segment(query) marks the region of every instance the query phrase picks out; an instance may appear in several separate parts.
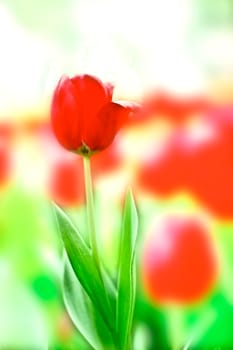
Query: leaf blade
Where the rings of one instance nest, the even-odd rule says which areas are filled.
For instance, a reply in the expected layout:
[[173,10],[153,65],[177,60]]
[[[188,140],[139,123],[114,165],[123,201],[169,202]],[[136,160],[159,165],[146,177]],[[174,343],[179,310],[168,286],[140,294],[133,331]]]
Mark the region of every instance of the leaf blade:
[[103,284],[93,259],[90,251],[82,237],[62,209],[55,205],[54,208],[59,230],[61,235],[68,258],[74,272],[79,281],[95,307],[98,310],[107,326],[112,333],[114,327],[112,323],[113,317],[113,311],[108,302]]
[[119,261],[118,286],[118,291],[116,311],[116,327],[119,338],[120,348],[123,349],[128,349],[130,345],[130,337],[132,325],[136,290],[136,265],[135,258],[136,242],[138,226],[138,221],[137,212],[131,191],[129,191],[126,196],[125,206],[123,216],[123,223],[122,227],[120,248]]
[[64,265],[63,282],[63,296],[65,305],[68,312],[74,324],[86,340],[94,349],[98,350],[102,350],[96,330],[90,317],[91,307],[90,303],[85,295],[80,283],[76,277],[71,266],[67,257],[65,257]]
[[107,348],[110,350],[114,348],[112,336],[103,319],[98,310],[94,306],[91,300],[82,287],[73,270],[66,255],[65,257],[64,263],[63,286],[63,295],[66,308],[74,324],[89,344],[96,350],[103,350]]

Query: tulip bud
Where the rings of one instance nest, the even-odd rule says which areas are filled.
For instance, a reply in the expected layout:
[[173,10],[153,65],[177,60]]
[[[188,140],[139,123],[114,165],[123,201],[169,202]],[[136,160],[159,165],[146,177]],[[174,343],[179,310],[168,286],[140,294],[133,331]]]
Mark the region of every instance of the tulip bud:
[[108,84],[104,84],[98,79],[89,75],[80,75],[72,78],[64,77],[61,78],[55,90],[52,102],[51,111],[51,121],[54,133],[57,139],[62,146],[68,150],[81,154],[85,156],[90,155],[95,152],[106,148],[111,144],[116,134],[127,120],[131,111],[131,107],[126,107],[118,103],[112,102],[113,85]]

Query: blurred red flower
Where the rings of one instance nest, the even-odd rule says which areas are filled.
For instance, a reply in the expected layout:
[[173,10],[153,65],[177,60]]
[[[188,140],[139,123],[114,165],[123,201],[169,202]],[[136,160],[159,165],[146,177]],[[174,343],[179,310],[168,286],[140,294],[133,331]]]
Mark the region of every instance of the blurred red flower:
[[180,190],[184,187],[186,175],[186,161],[185,154],[183,153],[179,143],[174,141],[172,137],[164,148],[159,155],[153,156],[145,161],[141,166],[138,173],[137,180],[137,185],[153,195],[164,197],[172,195],[175,191]]
[[233,219],[233,146],[232,141],[228,140],[222,134],[212,142],[204,145],[200,145],[189,154],[189,165],[187,166],[186,181],[186,185],[188,190],[215,215],[224,219]]
[[94,178],[105,175],[117,169],[121,165],[122,161],[122,156],[119,151],[118,147],[118,143],[114,141],[108,148],[99,153],[94,154],[91,161],[92,174]]
[[51,109],[51,121],[54,132],[57,139],[64,148],[84,155],[96,151],[104,149],[111,144],[116,134],[127,120],[131,111],[131,107],[126,107],[118,103],[112,102],[113,85],[107,84],[103,84],[98,78],[88,75],[80,75],[72,78],[64,77],[61,78],[54,92]]
[[42,122],[41,124],[34,123],[35,127],[29,129],[32,133],[36,133],[39,143],[39,148],[44,155],[43,158],[43,164],[45,167],[45,179],[44,188],[46,195],[60,206],[69,207],[74,207],[81,205],[85,202],[84,181],[82,159],[74,154],[65,151],[56,140],[51,128],[50,124],[46,122]]
[[142,104],[143,108],[142,107],[143,113],[140,115],[144,118],[142,119],[155,118],[159,116],[167,120],[176,125],[184,123],[189,118],[196,114],[203,113],[207,112],[211,107],[211,103],[201,96],[187,97],[180,97],[161,91],[152,91],[146,95]]
[[10,177],[12,168],[12,140],[14,135],[14,131],[12,125],[5,122],[0,123],[0,186],[4,185]]
[[5,147],[0,145],[0,186],[1,186],[5,183],[8,178],[10,171],[10,157],[9,150]]
[[212,241],[206,226],[202,223],[200,219],[194,217],[168,216],[161,224],[154,228],[144,247],[142,256],[141,267],[143,285],[147,294],[154,303],[158,304],[177,303],[183,305],[197,302],[206,297],[212,291],[218,275],[218,264]]
[[85,202],[84,183],[82,164],[81,159],[77,158],[66,158],[64,157],[55,161],[51,167],[49,181],[49,194],[51,199],[61,206],[72,207],[83,204]]
[[216,216],[225,219],[233,219],[233,116],[233,108],[231,114],[227,111],[227,115],[216,116],[216,110],[202,118],[198,132],[194,131],[189,132],[185,129],[180,129],[168,143],[166,148],[160,157],[153,157],[148,161],[143,164],[139,172],[138,181],[139,186],[152,194],[162,196],[168,196],[180,191],[186,191],[190,193]]

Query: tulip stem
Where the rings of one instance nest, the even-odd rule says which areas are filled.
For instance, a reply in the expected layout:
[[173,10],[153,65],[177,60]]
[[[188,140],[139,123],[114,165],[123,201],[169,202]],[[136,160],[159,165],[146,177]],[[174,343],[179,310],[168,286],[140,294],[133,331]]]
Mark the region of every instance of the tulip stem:
[[182,310],[177,306],[173,305],[172,307],[171,305],[167,311],[168,325],[168,331],[169,337],[171,341],[171,349],[173,350],[177,350],[181,349],[181,346],[184,339],[184,335],[183,314]]
[[[106,292],[104,280],[102,273],[100,262],[96,237],[97,237],[96,232],[94,205],[93,194],[93,190],[91,174],[90,159],[87,155],[83,157],[84,161],[84,174],[85,186],[86,198],[87,218],[87,222],[89,233],[90,247],[91,245],[92,255],[95,263],[102,283],[105,291],[106,300],[109,307],[110,307],[108,296]],[[112,337],[114,345],[114,350],[117,343],[119,341],[116,339],[114,331],[112,329]]]
[[99,271],[100,272],[99,256],[98,251],[96,236],[96,231],[95,220],[94,209],[93,190],[91,174],[90,162],[90,158],[88,157],[83,157],[84,161],[84,170],[85,188],[86,196],[87,218],[87,222],[89,234],[90,243],[92,251],[92,254]]

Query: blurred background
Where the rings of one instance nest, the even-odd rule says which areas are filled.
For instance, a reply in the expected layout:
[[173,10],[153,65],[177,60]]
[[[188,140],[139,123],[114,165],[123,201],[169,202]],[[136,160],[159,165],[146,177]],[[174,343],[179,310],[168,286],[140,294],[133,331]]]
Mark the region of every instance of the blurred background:
[[233,5],[231,0],[146,0],[142,1],[120,0],[46,0],[1,0],[0,5],[0,262],[0,349],[74,349],[89,350],[89,346],[73,326],[64,308],[61,292],[62,268],[62,245],[54,222],[50,202],[54,201],[66,209],[85,235],[85,202],[81,160],[62,149],[54,138],[49,125],[50,104],[53,91],[61,75],[92,74],[115,85],[114,100],[127,100],[142,104],[141,112],[116,138],[111,147],[93,158],[92,166],[98,222],[99,241],[102,258],[112,273],[116,272],[122,201],[127,185],[132,186],[136,198],[140,221],[137,257],[138,267],[138,288],[135,313],[134,350],[168,349],[174,344],[183,349],[232,349],[233,296]]

